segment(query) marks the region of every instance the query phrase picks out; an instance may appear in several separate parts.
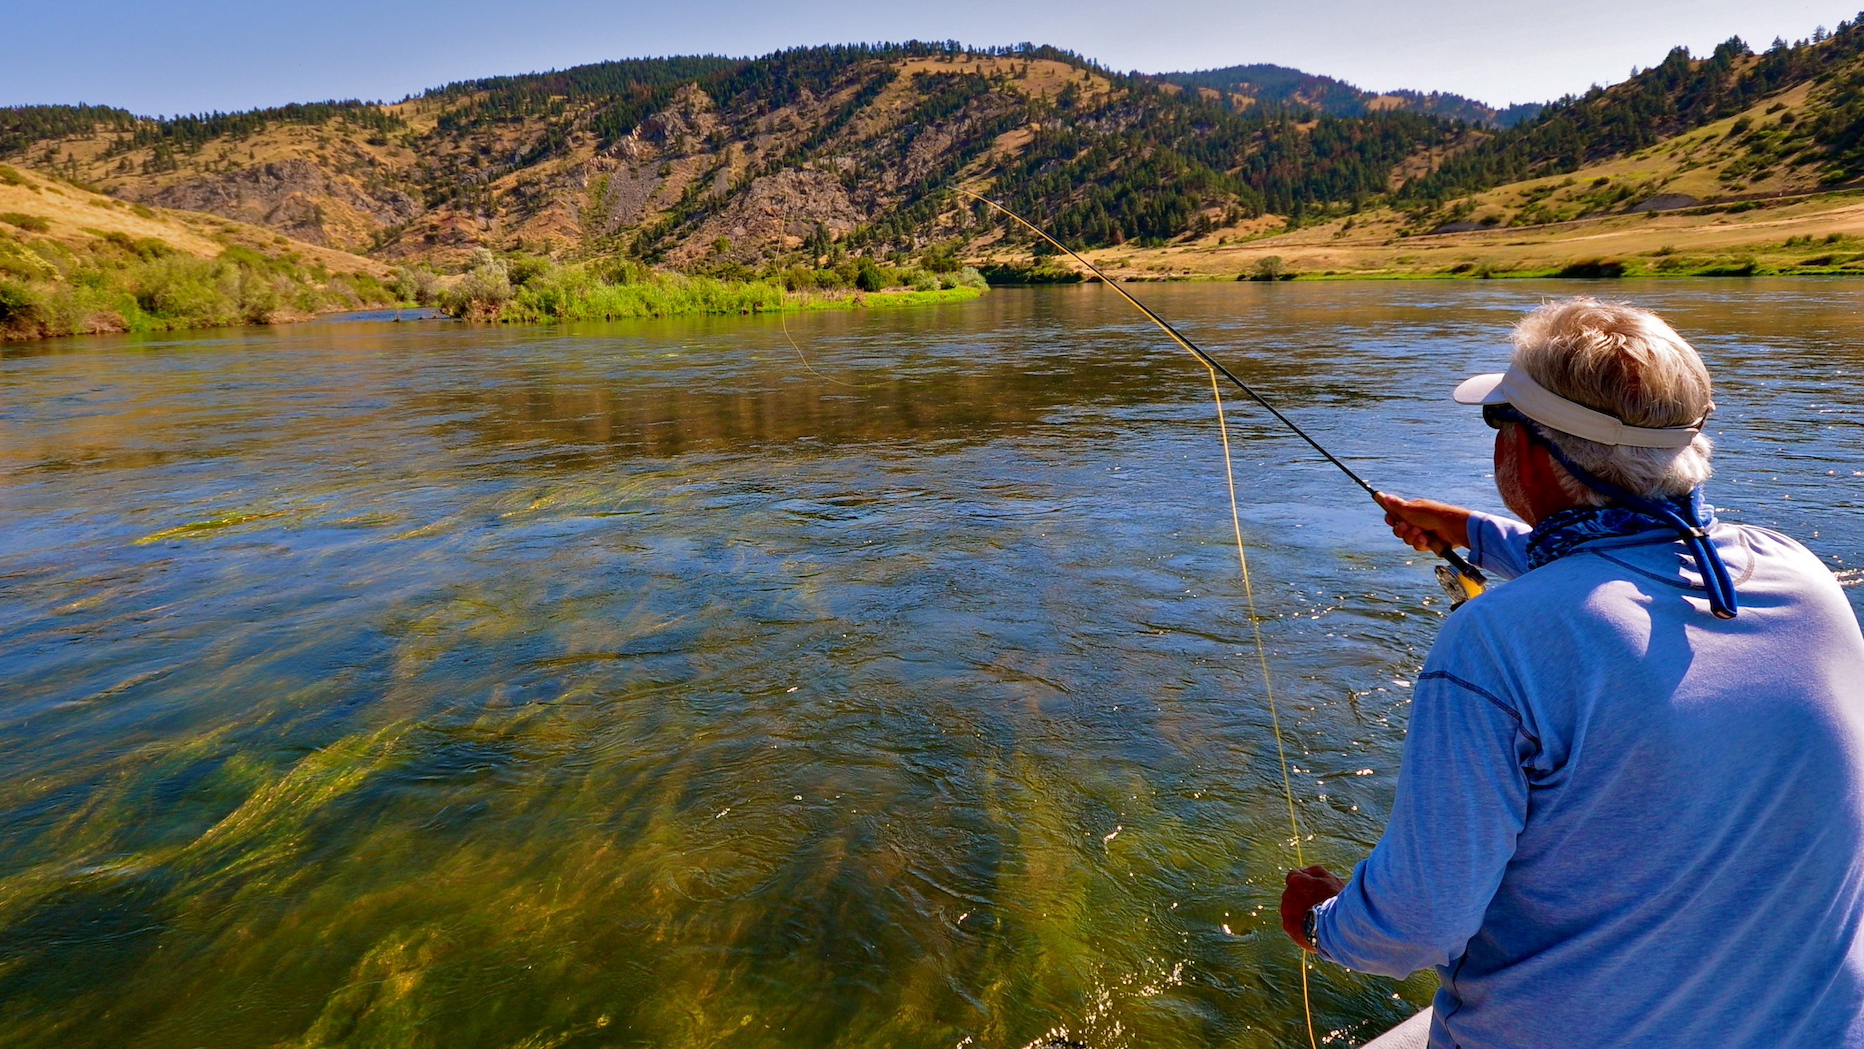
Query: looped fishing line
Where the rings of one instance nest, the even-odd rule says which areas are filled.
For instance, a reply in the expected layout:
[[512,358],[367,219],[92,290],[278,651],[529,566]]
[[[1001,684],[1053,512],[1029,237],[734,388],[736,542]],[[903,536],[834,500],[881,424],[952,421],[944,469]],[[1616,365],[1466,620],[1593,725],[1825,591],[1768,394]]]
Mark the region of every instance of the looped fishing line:
[[[1255,604],[1241,525],[1233,462],[1219,377],[1219,366],[1158,316],[1077,253],[1010,210],[978,194],[961,189],[957,192],[979,201],[1009,217],[1082,264],[1154,322],[1207,369],[1210,376],[1222,447],[1234,537],[1248,613],[1274,737],[1287,806],[1296,868],[1305,866],[1295,799],[1265,645],[1261,631],[1261,619]],[[1241,381],[1224,374],[1374,496],[1375,490]],[[1303,1005],[1310,1048],[1318,1049],[1308,977],[1309,962],[1303,950],[1299,965]]]
[[[1287,807],[1296,868],[1305,867],[1300,831],[1285,745],[1272,685],[1272,680],[1261,630],[1261,620],[1256,607],[1241,527],[1235,479],[1221,388],[1216,370],[1209,368],[1222,447],[1234,535],[1244,593],[1274,738]],[[1309,965],[1304,953],[1300,961],[1303,1004],[1309,1042],[1312,1049],[1317,1049],[1317,1045],[1308,976]]]
[[825,381],[851,389],[866,389],[886,385],[885,383],[874,383],[860,384],[847,382],[822,373],[813,366],[801,348],[788,331],[784,314],[779,311],[778,316],[782,333],[805,368],[810,372]]

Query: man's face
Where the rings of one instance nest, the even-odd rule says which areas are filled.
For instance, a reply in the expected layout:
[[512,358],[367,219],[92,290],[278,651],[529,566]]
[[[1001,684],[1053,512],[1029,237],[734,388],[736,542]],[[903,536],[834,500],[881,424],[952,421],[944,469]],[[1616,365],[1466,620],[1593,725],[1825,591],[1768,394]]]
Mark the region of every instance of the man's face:
[[1504,422],[1496,432],[1493,456],[1497,489],[1505,505],[1520,519],[1530,524],[1535,522],[1521,477],[1521,450],[1526,441],[1518,423]]

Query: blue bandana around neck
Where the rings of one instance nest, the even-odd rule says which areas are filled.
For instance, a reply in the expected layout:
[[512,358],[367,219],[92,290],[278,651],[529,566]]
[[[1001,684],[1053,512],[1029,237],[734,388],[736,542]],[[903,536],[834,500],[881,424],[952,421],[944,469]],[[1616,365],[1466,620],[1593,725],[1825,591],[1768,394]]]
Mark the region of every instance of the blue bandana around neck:
[[[1609,505],[1600,507],[1578,507],[1557,511],[1538,521],[1527,539],[1526,554],[1530,568],[1539,568],[1570,553],[1580,545],[1600,539],[1625,537],[1652,531],[1663,531],[1675,537],[1675,529],[1670,523],[1654,515],[1627,506]],[[1692,518],[1708,529],[1715,524],[1713,509],[1704,502],[1699,487],[1684,497],[1652,501],[1688,520]]]

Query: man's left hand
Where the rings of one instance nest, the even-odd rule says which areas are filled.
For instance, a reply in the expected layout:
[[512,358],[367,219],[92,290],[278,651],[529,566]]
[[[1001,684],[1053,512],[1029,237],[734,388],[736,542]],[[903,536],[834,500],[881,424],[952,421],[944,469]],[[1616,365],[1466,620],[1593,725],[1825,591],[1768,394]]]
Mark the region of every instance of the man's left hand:
[[1300,869],[1287,871],[1286,886],[1281,901],[1280,910],[1283,928],[1290,938],[1305,950],[1315,950],[1315,945],[1309,943],[1303,933],[1303,923],[1308,910],[1317,904],[1334,897],[1345,887],[1345,881],[1321,866],[1311,866]]

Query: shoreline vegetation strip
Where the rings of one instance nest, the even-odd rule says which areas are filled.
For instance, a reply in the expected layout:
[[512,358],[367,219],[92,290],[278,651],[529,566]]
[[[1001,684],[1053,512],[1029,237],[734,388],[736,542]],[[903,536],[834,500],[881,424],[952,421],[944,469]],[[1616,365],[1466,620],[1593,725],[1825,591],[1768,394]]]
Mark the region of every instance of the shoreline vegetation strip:
[[723,315],[920,305],[969,300],[980,295],[987,285],[982,275],[969,267],[941,274],[920,270],[882,270],[863,265],[852,281],[843,282],[829,272],[798,268],[770,278],[737,279],[655,272],[613,282],[573,267],[551,266],[517,284],[497,259],[471,269],[456,286],[438,295],[437,304],[449,315],[470,319],[520,323],[612,320],[690,315]]
[[[101,247],[120,249],[116,258],[35,258],[44,268],[28,275],[15,265],[0,273],[0,340],[17,341],[81,334],[159,332],[293,322],[348,309],[429,304],[454,317],[486,322],[542,324],[646,318],[917,306],[967,301],[981,295],[987,286],[1079,282],[1084,275],[1046,260],[1030,265],[985,264],[984,272],[968,266],[936,272],[915,267],[880,267],[865,259],[841,269],[800,267],[754,275],[709,276],[655,270],[631,261],[610,262],[607,269],[535,259],[504,259],[483,251],[465,273],[448,281],[424,269],[404,268],[386,282],[365,274],[332,273],[234,246],[216,258],[198,258],[115,237]],[[1487,263],[1295,272],[1273,257],[1239,273],[1127,274],[1121,281],[1393,280],[1778,276],[1864,277],[1864,255],[1854,237],[1835,236],[1791,245],[1821,253],[1788,262],[1741,252],[1663,250],[1647,258],[1580,259],[1563,265],[1514,267]]]
[[366,273],[340,273],[232,246],[213,259],[173,251],[152,237],[141,243],[118,237],[104,240],[95,251],[3,252],[22,256],[17,265],[0,266],[0,341],[25,341],[84,334],[148,333],[287,323],[360,308],[431,305],[456,318],[513,323],[540,323],[912,306],[965,301],[980,296],[988,284],[976,270],[966,267],[941,272],[860,264],[846,273],[797,267],[768,277],[689,276],[620,262],[621,271],[607,273],[535,259],[505,260],[484,253],[467,272],[449,282],[424,269],[404,268],[386,282]]

